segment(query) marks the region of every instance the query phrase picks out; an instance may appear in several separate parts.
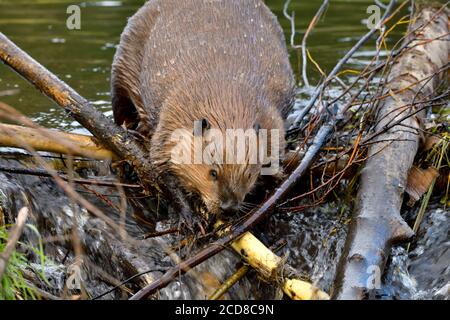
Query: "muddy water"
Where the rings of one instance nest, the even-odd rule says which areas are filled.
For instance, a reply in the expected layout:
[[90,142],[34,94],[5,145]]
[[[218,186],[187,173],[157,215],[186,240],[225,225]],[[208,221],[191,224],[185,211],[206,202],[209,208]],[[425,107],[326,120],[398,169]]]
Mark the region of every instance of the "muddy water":
[[[74,2],[67,0],[0,0],[0,30],[93,103],[107,115],[111,115],[109,87],[110,67],[120,33],[127,19],[144,1],[89,1],[81,3],[81,30],[70,31],[66,27],[66,7]],[[337,263],[344,244],[350,210],[342,210],[341,204],[336,202],[295,214],[280,212],[273,219],[273,231],[286,239],[288,243],[285,253],[288,262],[325,290],[330,291]],[[406,253],[405,248],[395,249],[385,277],[385,284],[379,292],[379,297],[404,299],[413,298],[427,299],[449,297],[449,230],[448,213],[439,206],[429,211],[422,227],[423,232],[412,252]],[[336,62],[367,30],[364,22],[368,15],[365,10],[373,2],[364,0],[350,1],[334,0],[307,43],[311,54],[324,71],[330,71]],[[58,107],[41,95],[33,88],[4,66],[0,64],[0,99],[16,108],[44,126],[72,131],[84,131],[79,125],[64,114]],[[296,11],[296,27],[301,33],[295,38],[296,44],[322,1],[294,1],[288,9]],[[268,4],[277,15],[286,33],[286,37],[290,39],[290,24],[282,15],[284,1],[268,0]],[[366,46],[351,60],[350,67],[362,67],[372,58],[373,46]],[[319,78],[318,73],[311,67],[308,72],[310,83],[315,84]],[[387,40],[390,45],[399,38],[402,30],[400,29],[391,33]],[[292,64],[298,75],[298,57],[291,49]],[[212,270],[224,261],[215,261]]]

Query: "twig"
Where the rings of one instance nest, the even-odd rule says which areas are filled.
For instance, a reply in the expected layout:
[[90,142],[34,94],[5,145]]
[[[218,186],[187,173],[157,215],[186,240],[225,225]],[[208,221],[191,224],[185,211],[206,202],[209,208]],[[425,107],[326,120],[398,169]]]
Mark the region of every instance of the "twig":
[[161,272],[164,270],[158,269],[149,269],[151,270],[147,270],[134,275],[123,281],[119,284],[110,289],[111,290],[106,291],[99,295],[92,298],[92,300],[97,300],[101,298],[110,293],[111,293],[120,288],[124,285],[135,279],[139,277],[147,274],[153,272]]
[[283,13],[285,17],[289,20],[291,29],[290,44],[293,49],[298,49],[302,46],[296,45],[295,44],[295,37],[296,33],[295,20],[295,12],[293,11],[291,15],[289,15],[288,10],[291,0],[286,0],[284,5],[283,8]]
[[53,300],[57,301],[58,300],[62,300],[62,298],[56,296],[46,291],[39,288],[30,281],[28,280],[24,280],[24,281],[28,287],[30,287],[32,290],[36,292],[38,296],[45,300]]
[[[379,29],[373,28],[362,37],[345,55],[335,66],[333,69],[319,86],[315,90],[311,98],[306,106],[302,109],[300,111],[294,121],[293,126],[294,127],[300,123],[305,116],[312,108],[319,97],[322,91],[325,87],[328,82],[335,76],[342,67],[354,54],[363,44],[369,40],[374,33]],[[387,18],[390,12],[394,6],[397,0],[391,0],[381,20],[380,25],[382,25]]]
[[0,255],[0,280],[2,279],[5,272],[11,255],[14,251],[17,243],[22,233],[25,226],[28,215],[28,207],[23,207],[19,212],[17,218],[16,225],[10,233],[7,243],[4,250]]
[[143,239],[147,239],[159,237],[166,235],[180,232],[180,229],[178,228],[169,228],[169,229],[157,232],[153,232],[144,234]]
[[[106,187],[116,187],[120,186],[126,188],[139,189],[143,189],[140,185],[120,183],[118,182],[113,182],[94,180],[82,179],[76,178],[70,179],[70,181],[78,184],[89,185],[101,186]],[[0,171],[13,174],[19,174],[36,176],[47,177],[54,177],[47,170],[39,169],[15,168],[0,166]],[[65,175],[59,174],[59,178],[66,181],[69,181],[69,178]]]
[[310,86],[307,75],[307,62],[306,43],[308,36],[319,20],[321,16],[327,7],[329,2],[329,0],[324,0],[322,4],[311,21],[303,37],[302,42],[301,48],[302,50],[302,75],[303,81],[305,86],[308,87]]
[[209,300],[217,300],[221,299],[223,295],[227,293],[232,286],[237,282],[244,277],[249,270],[249,266],[248,265],[244,265],[241,267],[230,277],[215,291],[213,293],[208,299]]

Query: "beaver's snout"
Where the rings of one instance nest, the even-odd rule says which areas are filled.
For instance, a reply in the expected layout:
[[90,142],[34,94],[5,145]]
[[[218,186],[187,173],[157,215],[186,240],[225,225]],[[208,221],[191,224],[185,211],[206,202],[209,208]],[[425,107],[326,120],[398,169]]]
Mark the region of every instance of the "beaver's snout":
[[236,213],[239,209],[240,205],[240,203],[238,200],[232,199],[228,199],[230,200],[223,201],[221,202],[220,207],[221,210],[224,215],[232,215]]

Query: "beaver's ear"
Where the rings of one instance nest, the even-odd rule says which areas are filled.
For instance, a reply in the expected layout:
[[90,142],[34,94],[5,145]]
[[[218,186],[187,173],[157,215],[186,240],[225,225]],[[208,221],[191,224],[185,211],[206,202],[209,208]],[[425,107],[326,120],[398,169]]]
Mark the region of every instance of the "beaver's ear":
[[210,128],[210,124],[208,120],[204,118],[201,120],[202,124],[202,130],[209,130]]
[[261,129],[261,127],[260,123],[256,123],[254,126],[254,131],[255,129],[256,134],[258,134],[260,129]]
[[200,134],[203,135],[205,131],[210,129],[210,125],[208,120],[204,118],[203,119],[193,122],[196,123],[200,123],[201,125],[201,131],[199,130],[195,130],[197,129],[194,125],[194,136],[200,136]]

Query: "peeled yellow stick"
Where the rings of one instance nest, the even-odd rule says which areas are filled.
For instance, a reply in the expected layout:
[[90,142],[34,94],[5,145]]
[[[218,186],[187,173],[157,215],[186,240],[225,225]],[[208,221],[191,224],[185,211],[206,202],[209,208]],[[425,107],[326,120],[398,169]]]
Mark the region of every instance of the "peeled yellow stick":
[[[231,243],[231,247],[251,266],[264,278],[272,281],[277,278],[278,273],[283,263],[283,259],[275,254],[250,232],[246,232],[243,236]],[[329,295],[305,281],[297,279],[281,278],[282,289],[291,299],[298,300],[329,300]],[[216,228],[224,223],[220,221],[216,224]]]
[[101,160],[111,159],[115,156],[111,151],[98,144],[94,138],[90,136],[78,134],[68,133],[46,129],[38,129],[14,125],[4,124],[0,124],[0,147],[11,147],[24,148],[24,142],[37,151],[44,151],[65,154],[71,154],[75,156],[81,156]]

